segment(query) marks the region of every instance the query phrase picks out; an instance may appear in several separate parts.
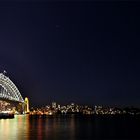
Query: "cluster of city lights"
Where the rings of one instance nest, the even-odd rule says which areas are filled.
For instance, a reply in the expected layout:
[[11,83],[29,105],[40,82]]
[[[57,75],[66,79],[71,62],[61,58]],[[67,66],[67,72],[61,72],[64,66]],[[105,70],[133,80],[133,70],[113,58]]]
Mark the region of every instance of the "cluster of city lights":
[[88,115],[94,114],[94,110],[91,107],[87,106],[78,105],[74,103],[73,103],[66,105],[62,105],[55,103],[57,102],[52,102],[52,105],[46,105],[45,107],[37,108],[31,108],[30,113],[30,115],[49,115],[64,114],[90,114]]
[[45,107],[35,108],[31,108],[30,113],[30,115],[49,115],[66,114],[71,114],[88,115],[122,115],[122,114],[126,115],[130,114],[128,115],[140,115],[140,109],[131,107],[124,108],[110,107],[96,106],[90,107],[86,105],[78,105],[74,103],[73,103],[66,105],[62,105],[58,104],[55,102],[53,102],[52,105],[46,105]]

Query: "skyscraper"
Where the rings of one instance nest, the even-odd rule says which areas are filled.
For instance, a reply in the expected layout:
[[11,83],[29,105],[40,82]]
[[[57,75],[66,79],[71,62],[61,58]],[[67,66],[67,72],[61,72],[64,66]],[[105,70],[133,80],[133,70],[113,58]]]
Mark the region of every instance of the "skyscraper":
[[52,108],[54,108],[55,110],[56,106],[56,102],[52,102]]

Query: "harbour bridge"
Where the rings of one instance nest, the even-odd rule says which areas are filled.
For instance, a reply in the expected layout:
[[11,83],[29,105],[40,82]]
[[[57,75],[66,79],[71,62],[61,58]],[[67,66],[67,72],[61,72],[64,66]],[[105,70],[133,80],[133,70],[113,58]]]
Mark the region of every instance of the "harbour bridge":
[[[26,103],[21,95],[20,91],[18,89],[15,84],[11,81],[9,77],[7,77],[4,73],[0,73],[0,99],[1,103],[4,102],[11,103],[9,104],[14,104],[16,107],[20,105],[22,107],[23,113],[25,110],[25,112],[27,111],[23,108],[26,108]],[[0,107],[2,106],[0,103]]]

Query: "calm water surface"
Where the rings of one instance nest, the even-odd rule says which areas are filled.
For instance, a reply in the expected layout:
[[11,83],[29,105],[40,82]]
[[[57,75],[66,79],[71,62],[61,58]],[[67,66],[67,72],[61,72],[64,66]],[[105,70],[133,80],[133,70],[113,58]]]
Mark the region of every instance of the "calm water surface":
[[0,122],[0,140],[82,140],[113,139],[140,139],[140,118],[129,117],[113,118],[88,117],[85,118],[81,117],[76,117],[73,115],[65,117],[61,116],[62,117],[42,118],[38,118],[20,115],[19,116],[15,116],[15,118],[13,119],[1,119]]

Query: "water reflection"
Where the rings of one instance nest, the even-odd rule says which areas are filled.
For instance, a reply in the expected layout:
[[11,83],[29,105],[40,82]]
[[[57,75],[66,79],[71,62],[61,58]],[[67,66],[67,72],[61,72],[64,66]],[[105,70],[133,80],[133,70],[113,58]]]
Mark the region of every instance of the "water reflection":
[[27,115],[19,115],[12,119],[0,119],[0,140],[66,140],[64,139],[71,140],[82,140],[103,139],[128,139],[140,138],[139,133],[140,119],[128,118],[122,119],[115,119],[103,118],[105,119],[90,117],[92,118],[78,118],[74,116],[65,117],[61,116],[62,117],[37,118],[35,117],[31,118]]
[[65,139],[74,140],[75,128],[75,124],[74,119],[70,118],[65,118],[55,117],[53,118],[34,118],[30,119],[30,129],[31,133],[33,133],[34,134],[30,135],[30,139],[35,139],[40,140],[44,139],[49,140],[54,140]]
[[15,118],[13,119],[1,119],[0,122],[0,139],[5,140],[3,139],[8,140],[15,140],[24,139],[29,140],[29,119],[27,115],[27,117],[22,115],[23,116],[15,116]]

